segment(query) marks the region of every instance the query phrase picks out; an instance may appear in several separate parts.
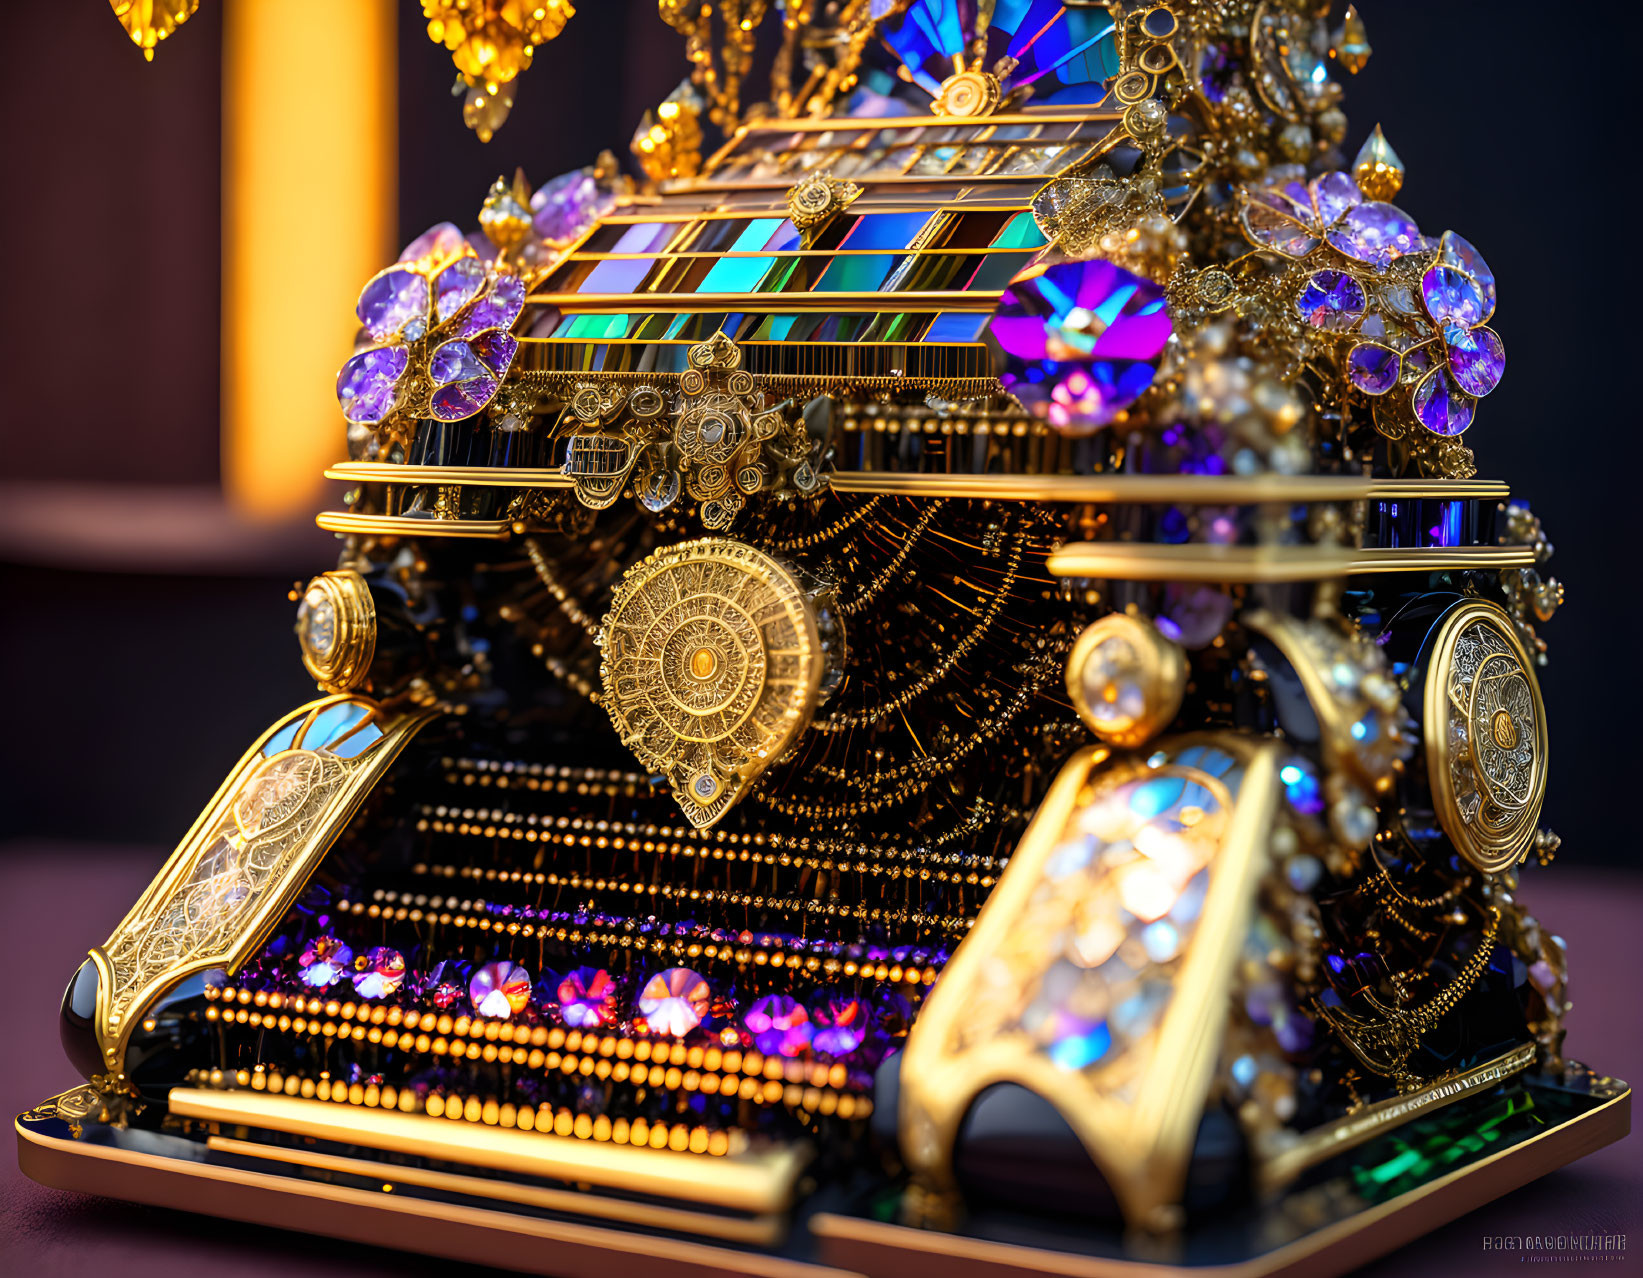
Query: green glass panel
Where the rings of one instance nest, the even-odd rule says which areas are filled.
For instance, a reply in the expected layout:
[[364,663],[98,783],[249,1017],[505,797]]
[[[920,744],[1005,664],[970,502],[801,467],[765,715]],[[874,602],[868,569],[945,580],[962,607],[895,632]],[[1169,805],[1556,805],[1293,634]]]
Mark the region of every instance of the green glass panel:
[[631,317],[625,314],[599,315],[588,314],[575,317],[566,336],[587,339],[624,337]]
[[896,259],[890,254],[836,257],[816,284],[816,291],[837,292],[875,292],[889,273]]

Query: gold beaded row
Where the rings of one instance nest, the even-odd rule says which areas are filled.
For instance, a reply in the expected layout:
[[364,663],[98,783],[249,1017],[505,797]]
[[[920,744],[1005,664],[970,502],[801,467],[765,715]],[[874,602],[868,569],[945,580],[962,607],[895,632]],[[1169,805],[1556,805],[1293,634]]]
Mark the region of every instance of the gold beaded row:
[[[783,853],[779,855],[688,843],[629,840],[620,835],[560,834],[528,828],[473,824],[424,817],[416,822],[417,831],[494,839],[498,837],[570,847],[680,856],[814,870],[883,875],[991,888],[996,881],[994,875],[907,866],[886,866],[864,859],[857,863]],[[545,872],[483,870],[470,866],[417,866],[412,873],[494,880],[498,878],[521,883],[542,885],[550,882]]]
[[764,544],[767,549],[778,552],[787,552],[805,549],[831,541],[860,522],[876,509],[883,499],[881,495],[874,495],[824,528],[803,536],[787,539],[766,540]]
[[264,1069],[260,1067],[234,1075],[235,1081],[256,1090],[371,1108],[393,1109],[403,1113],[425,1113],[429,1116],[582,1139],[722,1157],[745,1152],[749,1144],[747,1134],[737,1129],[717,1130],[686,1124],[589,1115],[544,1104],[534,1108],[472,1097],[429,1095],[424,1102],[414,1090],[382,1085],[351,1084]]
[[906,533],[904,542],[894,555],[851,600],[836,605],[836,611],[843,617],[853,616],[867,608],[898,575],[928,528],[945,503],[940,499],[930,503]]
[[[594,931],[529,923],[403,906],[395,907],[344,901],[337,904],[335,913],[417,923],[424,921],[458,928],[471,927],[480,932],[499,932],[525,939],[538,938],[564,945],[594,948],[626,948],[661,956],[718,959],[742,965],[799,968],[833,977],[870,979],[889,984],[932,985],[940,972],[936,967],[866,962],[815,955],[787,954],[780,950],[768,950],[675,938],[650,938],[618,932]],[[936,926],[937,918],[916,913],[911,917],[917,926]]]
[[[913,921],[914,914],[907,910],[821,902],[812,898],[763,896],[729,889],[681,887],[665,883],[644,883],[621,877],[591,878],[575,874],[547,872],[545,885],[581,890],[608,891],[676,900],[784,911],[790,913],[812,913],[867,922],[905,923]],[[973,925],[973,918],[965,916],[920,916],[929,925],[951,930],[966,929]],[[484,903],[469,900],[456,903],[457,909],[465,912],[480,909]],[[384,904],[394,904],[402,898],[399,892],[380,890]],[[453,914],[452,923],[462,926]]]
[[526,538],[525,547],[538,576],[569,619],[582,628],[589,637],[596,637],[600,631],[600,626],[581,606],[579,601],[563,586],[552,569],[538,541],[533,538]]

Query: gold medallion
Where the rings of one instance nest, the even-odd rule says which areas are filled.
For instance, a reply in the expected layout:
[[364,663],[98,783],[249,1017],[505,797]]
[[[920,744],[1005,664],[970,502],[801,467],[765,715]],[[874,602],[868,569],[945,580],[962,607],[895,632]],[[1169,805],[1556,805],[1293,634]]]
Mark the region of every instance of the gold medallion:
[[819,701],[827,657],[817,602],[788,568],[759,549],[731,540],[706,538],[659,550],[628,571],[618,588],[600,634],[605,702],[622,741],[645,766],[668,777],[684,814],[699,828],[714,824],[805,729]]
[[1441,624],[1428,666],[1425,699],[1426,748],[1434,808],[1444,830],[1467,860],[1484,872],[1497,872],[1510,866],[1532,845],[1546,784],[1548,743],[1543,702],[1532,664],[1514,632],[1510,617],[1494,604],[1472,601],[1454,607]]

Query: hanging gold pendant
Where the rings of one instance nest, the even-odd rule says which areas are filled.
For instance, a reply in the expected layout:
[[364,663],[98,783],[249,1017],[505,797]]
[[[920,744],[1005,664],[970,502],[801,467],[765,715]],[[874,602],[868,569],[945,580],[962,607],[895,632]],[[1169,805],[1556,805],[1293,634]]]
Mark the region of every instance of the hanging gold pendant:
[[156,45],[170,35],[197,11],[199,0],[110,0],[114,15],[128,33],[132,41],[142,49],[145,59],[152,61]]
[[669,777],[677,804],[696,828],[712,826],[805,729],[823,697],[824,677],[842,655],[843,640],[826,591],[807,589],[789,567],[754,547],[728,539],[706,538],[659,550],[628,571],[617,590],[599,637],[604,656],[601,671],[606,706],[622,741],[646,767]]

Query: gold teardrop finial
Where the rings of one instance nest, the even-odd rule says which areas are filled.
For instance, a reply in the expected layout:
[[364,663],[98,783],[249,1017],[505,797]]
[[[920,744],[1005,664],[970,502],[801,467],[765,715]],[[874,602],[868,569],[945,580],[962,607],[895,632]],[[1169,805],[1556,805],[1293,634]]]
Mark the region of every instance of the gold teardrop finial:
[[1378,123],[1359,151],[1354,161],[1353,176],[1359,188],[1369,200],[1383,201],[1392,199],[1402,187],[1405,176],[1405,166],[1385,137]]
[[1355,75],[1363,69],[1372,54],[1372,50],[1364,23],[1355,6],[1348,6],[1341,27],[1335,34],[1332,51],[1340,65],[1350,74]]
[[199,0],[110,0],[113,12],[132,40],[142,51],[145,59],[152,61],[156,44],[164,40],[197,11]]

